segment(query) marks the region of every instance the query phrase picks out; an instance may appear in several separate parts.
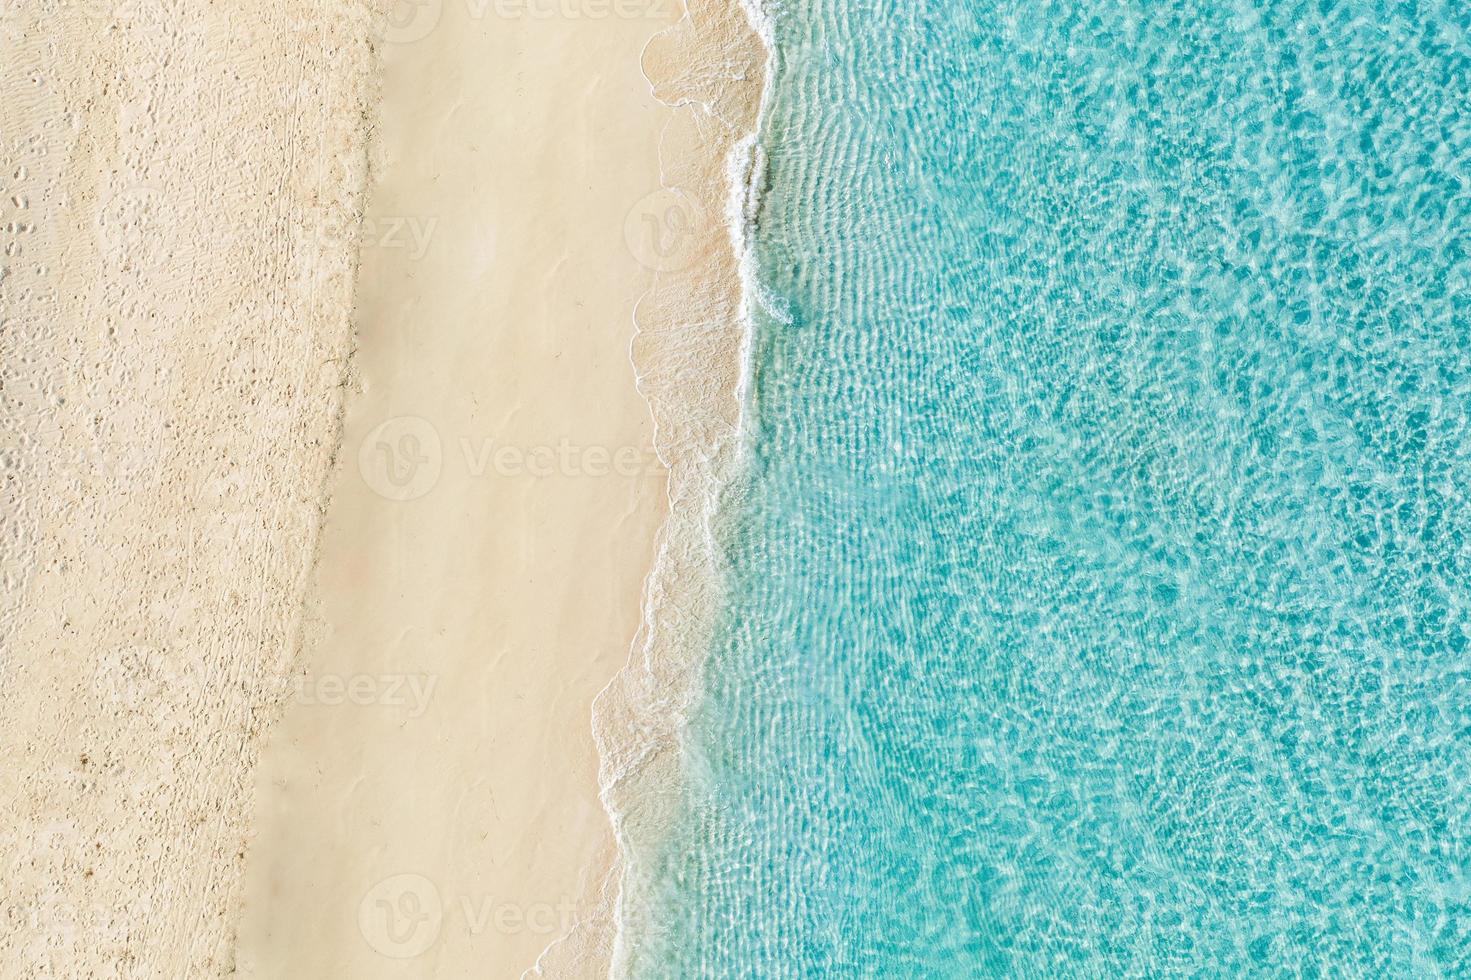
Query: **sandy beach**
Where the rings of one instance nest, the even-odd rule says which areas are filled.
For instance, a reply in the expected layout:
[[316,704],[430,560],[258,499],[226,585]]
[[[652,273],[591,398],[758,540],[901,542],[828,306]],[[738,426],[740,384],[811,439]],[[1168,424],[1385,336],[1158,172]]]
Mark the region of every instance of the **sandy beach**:
[[1471,976],[1466,678],[1471,402],[1468,51],[1464,4],[973,4],[957,0],[0,0],[0,979],[192,980],[1220,975]]
[[[680,356],[669,314],[635,316],[656,285],[695,303],[732,296],[731,242],[725,222],[727,130],[711,112],[650,84],[649,68],[700,55],[700,37],[668,2],[561,7],[554,18],[511,7],[442,6],[434,23],[406,24],[386,47],[365,229],[358,291],[355,374],[317,575],[309,594],[305,670],[262,764],[237,963],[248,976],[599,976],[609,972],[619,874],[612,824],[601,797],[592,703],[627,660],[644,615],[641,596],[668,510],[668,453],[659,454],[649,398],[669,388],[657,369],[641,390],[636,328]],[[737,348],[731,345],[725,386],[713,362],[688,390],[733,397]],[[702,23],[729,36],[731,7]],[[406,233],[399,248],[380,236],[395,226]],[[670,154],[684,166],[678,182],[668,180]]]
[[612,843],[599,799],[589,705],[624,658],[639,622],[639,594],[663,511],[664,471],[652,450],[652,424],[629,361],[634,305],[654,273],[624,241],[625,220],[659,184],[657,146],[665,115],[639,71],[639,51],[678,14],[656,2],[632,17],[530,18],[446,3],[436,24],[408,30],[387,46],[366,226],[405,230],[404,248],[365,236],[358,290],[356,373],[316,580],[311,590],[304,696],[290,704],[262,764],[256,836],[250,847],[238,964],[244,976],[516,976],[577,921],[578,906]]
[[[669,552],[704,520],[711,463],[729,449],[738,415],[740,293],[728,220],[730,150],[753,123],[760,50],[738,6],[651,0],[547,4],[437,0],[418,4],[320,3],[214,11],[80,4],[52,13],[5,7],[5,168],[6,470],[3,738],[7,889],[0,964],[7,975],[342,977],[607,975],[623,871],[613,827],[632,773],[621,762],[678,729],[682,701],[631,702],[660,658],[647,620],[684,567]],[[593,703],[605,691],[600,748]]]
[[350,347],[355,225],[365,184],[365,115],[372,101],[371,8],[348,2],[243,3],[229,5],[4,4],[0,9],[0,183],[0,314],[3,350],[0,641],[0,976],[203,977],[229,973],[256,756],[279,707],[282,679],[299,653],[301,602],[316,546],[323,488],[337,441],[343,379]]

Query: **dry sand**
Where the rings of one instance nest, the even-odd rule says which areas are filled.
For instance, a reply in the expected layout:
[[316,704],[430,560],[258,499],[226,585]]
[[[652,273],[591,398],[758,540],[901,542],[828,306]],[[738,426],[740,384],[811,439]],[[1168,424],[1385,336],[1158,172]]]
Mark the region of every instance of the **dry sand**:
[[[612,837],[598,798],[590,702],[625,657],[638,624],[639,593],[662,512],[664,473],[652,451],[652,425],[628,359],[634,304],[652,276],[624,242],[625,219],[658,182],[657,142],[664,114],[639,71],[639,50],[677,12],[657,1],[640,18],[508,17],[451,2],[423,37],[387,47],[369,222],[430,230],[424,248],[364,247],[357,302],[359,391],[350,396],[343,453],[334,486],[312,608],[307,698],[290,705],[263,764],[257,836],[251,847],[239,961],[243,975],[267,977],[515,977],[572,924],[587,875]],[[323,698],[322,684],[356,678],[363,697]]]
[[0,3],[0,451],[3,582],[0,616],[0,977],[214,977],[228,970],[255,760],[298,641],[302,592],[311,566],[351,333],[352,226],[364,187],[363,114],[371,99],[370,9],[364,3],[237,0],[228,5],[74,2]]
[[[732,304],[739,294],[726,218],[726,155],[736,130],[699,102],[675,111],[658,100],[642,72],[697,61],[725,87],[733,70],[753,79],[752,66],[727,57],[751,34],[737,6],[697,6],[698,31],[669,0],[561,4],[557,16],[531,16],[521,4],[445,5],[385,49],[383,94],[358,295],[358,371],[313,594],[308,672],[265,757],[238,956],[244,976],[515,977],[539,964],[547,976],[607,975],[616,882],[613,832],[600,798],[591,704],[626,660],[641,621],[640,594],[666,513],[667,481],[646,396],[676,408],[668,365],[677,357],[686,399],[722,402],[726,433],[733,431],[740,325]],[[631,362],[636,305],[657,281],[667,286],[640,318],[642,349]],[[399,247],[374,238],[395,226],[406,232]],[[672,86],[661,98],[686,101]]]
[[[734,254],[726,227],[727,153],[752,123],[761,52],[735,5],[643,0],[404,0],[383,20],[373,1],[158,5],[36,2],[3,10],[3,335],[4,606],[0,608],[0,821],[6,829],[0,976],[501,977],[606,975],[620,875],[591,725],[593,699],[603,690],[604,777],[619,808],[636,783],[626,762],[677,733],[684,700],[656,696],[688,651],[642,621],[683,576],[704,582],[705,552],[681,545],[708,521],[709,484],[736,435],[741,331]],[[639,598],[657,550],[664,571]]]

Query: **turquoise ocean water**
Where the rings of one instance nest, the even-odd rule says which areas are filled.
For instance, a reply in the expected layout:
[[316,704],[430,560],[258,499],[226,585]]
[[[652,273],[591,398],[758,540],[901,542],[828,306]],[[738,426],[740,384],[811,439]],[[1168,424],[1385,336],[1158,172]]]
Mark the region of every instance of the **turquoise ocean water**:
[[681,820],[652,862],[654,926],[633,940],[635,977],[1310,976],[1471,976],[1471,129],[1471,4],[1344,2],[789,0],[773,10],[777,74],[761,137],[770,165],[755,241],[761,280],[786,315],[757,318],[746,476],[726,495],[722,528],[727,594],[689,741]]

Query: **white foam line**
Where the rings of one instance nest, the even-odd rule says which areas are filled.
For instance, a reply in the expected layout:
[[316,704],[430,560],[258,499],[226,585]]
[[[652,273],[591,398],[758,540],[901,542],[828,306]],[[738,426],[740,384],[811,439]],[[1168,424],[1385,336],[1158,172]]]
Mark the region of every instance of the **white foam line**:
[[[762,92],[753,131],[735,143],[727,157],[728,194],[725,217],[732,246],[737,257],[741,288],[740,313],[743,328],[739,353],[740,372],[737,384],[736,462],[744,458],[747,417],[750,409],[755,323],[752,304],[758,304],[778,319],[790,323],[790,317],[763,299],[753,241],[767,159],[758,139],[771,96],[775,64],[775,49],[773,24],[759,0],[737,0],[754,32],[760,37],[766,54]],[[617,846],[616,865],[604,881],[604,894],[611,879],[615,889],[612,912],[614,933],[608,971],[610,980],[621,977],[628,953],[625,926],[623,881],[631,859],[622,814],[612,800],[612,791],[624,774],[603,772],[610,762],[610,754],[598,732],[598,706],[638,659],[647,670],[656,634],[658,582],[663,572],[675,504],[672,480],[666,488],[666,502],[670,510],[656,542],[656,557],[643,583],[641,623],[625,664],[593,699],[593,736],[600,752],[599,797],[613,830]],[[634,309],[635,342],[631,340],[627,356],[640,392],[649,400],[633,349],[638,333],[638,310],[647,292]],[[540,976],[544,958],[583,924],[580,920],[569,932],[551,942],[522,977]],[[648,758],[654,745],[638,745],[634,766]],[[720,487],[708,489],[708,509],[713,511]],[[657,410],[651,400],[649,409],[656,422],[655,447],[659,447]],[[681,21],[667,30],[673,30],[690,19],[687,6]],[[660,32],[647,42],[646,49],[664,32]],[[667,467],[672,461],[660,457]]]

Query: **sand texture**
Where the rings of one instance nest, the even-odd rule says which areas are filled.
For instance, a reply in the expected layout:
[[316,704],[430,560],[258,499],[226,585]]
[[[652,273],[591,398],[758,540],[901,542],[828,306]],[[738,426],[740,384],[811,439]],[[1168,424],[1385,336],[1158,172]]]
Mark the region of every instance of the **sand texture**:
[[[640,53],[651,36],[678,18],[676,6],[658,1],[623,7],[637,16],[519,16],[447,2],[437,19],[387,47],[367,223],[421,229],[419,249],[365,239],[357,302],[357,387],[348,400],[344,446],[333,481],[320,568],[311,589],[306,697],[290,704],[262,768],[258,832],[251,845],[239,962],[246,977],[517,977],[578,924],[612,857],[612,831],[599,799],[590,704],[628,654],[640,617],[640,593],[665,505],[665,471],[652,450],[653,426],[629,359],[634,308],[662,257],[645,243],[644,215],[662,216],[657,145],[668,116],[640,72]],[[567,976],[605,975],[588,960]]]
[[689,695],[698,640],[716,587],[708,522],[738,439],[744,334],[738,266],[742,195],[764,50],[737,5],[667,0],[183,3],[28,2],[0,4],[0,238],[0,473],[0,645],[0,977],[594,977],[610,973],[631,835],[618,833],[642,786],[662,808]]
[[36,3],[0,4],[0,238],[0,321],[3,608],[0,612],[0,891],[0,977],[208,977],[227,973],[255,759],[297,648],[302,589],[313,558],[351,334],[352,229],[364,185],[364,113],[372,98],[371,6],[354,2]]

